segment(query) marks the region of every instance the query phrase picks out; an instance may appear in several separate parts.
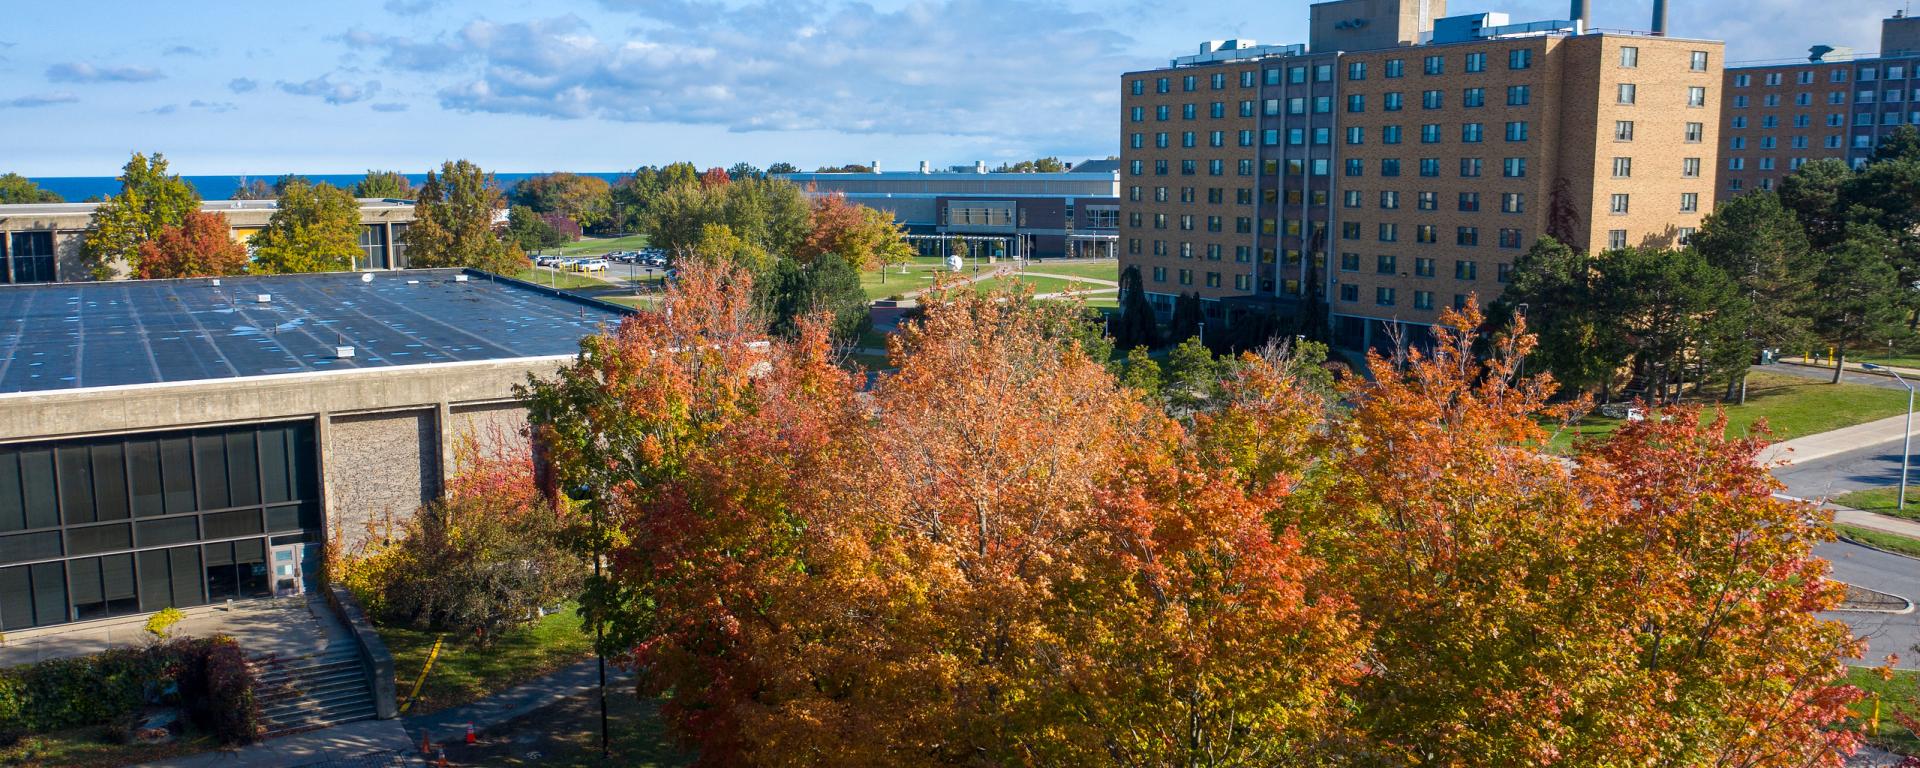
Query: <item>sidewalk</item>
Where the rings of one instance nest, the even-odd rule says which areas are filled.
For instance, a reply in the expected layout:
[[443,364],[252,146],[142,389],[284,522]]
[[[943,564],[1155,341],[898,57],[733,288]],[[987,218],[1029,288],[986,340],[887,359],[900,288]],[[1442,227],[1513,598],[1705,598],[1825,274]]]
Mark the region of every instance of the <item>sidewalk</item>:
[[[1920,380],[1920,369],[1898,366],[1880,366],[1878,370],[1868,370],[1860,363],[1849,360],[1844,363],[1843,368],[1844,372],[1887,377],[1891,377],[1887,371],[1896,372],[1910,381]],[[1782,363],[1822,369],[1831,372],[1834,366],[1831,360],[1811,360],[1798,356],[1782,356],[1778,360]]]
[[[1827,432],[1802,437],[1770,445],[1759,454],[1758,461],[1767,467],[1777,463],[1793,464],[1806,462],[1864,447],[1898,440],[1902,438],[1907,418],[1906,413],[1878,420]],[[1914,434],[1920,435],[1920,419],[1916,419]]]
[[[403,719],[407,737],[416,746],[423,737],[430,735],[435,743],[463,740],[469,723],[477,730],[482,730],[517,718],[568,697],[592,690],[598,686],[598,673],[596,661],[589,659],[491,696],[479,702],[426,715]],[[634,695],[627,688],[628,674],[611,664],[608,669],[609,695]]]
[[399,720],[365,720],[270,740],[229,751],[218,750],[147,764],[151,768],[339,768],[365,766],[407,766],[416,764],[411,756],[416,752]]

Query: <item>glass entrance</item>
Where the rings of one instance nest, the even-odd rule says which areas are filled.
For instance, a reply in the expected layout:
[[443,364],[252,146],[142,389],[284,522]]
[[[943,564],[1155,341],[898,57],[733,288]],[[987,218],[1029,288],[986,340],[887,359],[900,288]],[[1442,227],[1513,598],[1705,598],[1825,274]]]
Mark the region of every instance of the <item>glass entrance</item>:
[[301,577],[299,557],[302,545],[281,545],[273,547],[272,564],[273,594],[277,597],[285,597],[301,594],[303,582]]

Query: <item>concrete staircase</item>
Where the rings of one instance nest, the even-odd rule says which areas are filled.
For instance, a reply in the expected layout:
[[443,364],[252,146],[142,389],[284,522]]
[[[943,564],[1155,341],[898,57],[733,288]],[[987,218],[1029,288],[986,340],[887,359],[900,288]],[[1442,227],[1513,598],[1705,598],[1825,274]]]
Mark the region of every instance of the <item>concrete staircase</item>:
[[363,660],[357,651],[349,646],[323,653],[286,659],[259,657],[249,660],[259,683],[257,690],[268,738],[376,717],[375,703]]

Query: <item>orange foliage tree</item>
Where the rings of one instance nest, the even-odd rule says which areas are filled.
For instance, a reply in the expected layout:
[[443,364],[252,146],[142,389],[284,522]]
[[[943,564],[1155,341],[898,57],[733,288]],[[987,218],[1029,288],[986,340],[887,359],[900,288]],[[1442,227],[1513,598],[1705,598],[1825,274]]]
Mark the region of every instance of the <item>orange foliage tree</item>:
[[[804,320],[795,340],[765,342],[747,272],[690,262],[659,312],[634,316],[613,333],[584,341],[580,359],[523,391],[557,486],[592,488],[612,568],[582,602],[678,733],[708,765],[1832,765],[1856,740],[1835,726],[1858,691],[1833,684],[1840,656],[1856,650],[1844,627],[1815,617],[1838,598],[1809,549],[1826,534],[1815,511],[1773,500],[1753,441],[1729,441],[1690,414],[1630,427],[1567,464],[1537,455],[1550,379],[1518,377],[1512,364],[1532,341],[1522,330],[1493,340],[1491,359],[1474,358],[1476,334],[1442,330],[1433,353],[1373,362],[1373,379],[1346,381],[1341,406],[1300,380],[1284,351],[1242,356],[1209,409],[1178,423],[1117,382],[1055,314],[1009,295],[938,289],[889,345],[896,372],[873,383],[836,363],[820,316]],[[1452,327],[1479,327],[1472,312],[1446,317]]]
[[848,201],[841,192],[814,197],[811,203],[811,228],[793,256],[802,263],[811,263],[822,254],[837,254],[856,269],[861,271],[880,270],[884,282],[885,267],[911,260],[914,251],[906,242],[904,230],[890,213]]
[[708,169],[699,176],[699,182],[702,187],[710,189],[725,186],[733,180],[724,168],[716,166]]
[[250,258],[245,245],[233,239],[227,218],[220,214],[194,211],[186,214],[180,226],[167,226],[153,239],[140,243],[137,275],[142,279],[176,278],[233,275],[244,272]]

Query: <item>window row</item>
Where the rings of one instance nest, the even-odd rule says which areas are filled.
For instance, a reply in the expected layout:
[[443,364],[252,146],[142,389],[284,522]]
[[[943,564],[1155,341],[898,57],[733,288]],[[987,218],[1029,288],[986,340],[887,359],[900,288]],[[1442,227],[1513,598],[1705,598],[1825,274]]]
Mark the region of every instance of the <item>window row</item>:
[[0,533],[213,510],[294,502],[318,497],[311,425],[292,424],[140,437],[0,447]]
[[[1212,102],[1208,107],[1208,119],[1222,119],[1228,116],[1227,102]],[[1257,103],[1252,100],[1239,101],[1237,116],[1241,118],[1254,117]],[[1160,122],[1172,120],[1172,105],[1158,105],[1153,108],[1154,120]],[[1181,119],[1190,121],[1199,119],[1198,105],[1193,103],[1181,104]],[[1139,123],[1147,121],[1147,108],[1143,106],[1134,106],[1129,108],[1129,121]]]
[[[1376,306],[1392,307],[1397,305],[1398,291],[1392,287],[1381,286],[1375,288],[1374,301]],[[1415,289],[1412,293],[1412,307],[1417,310],[1434,310],[1434,294],[1430,291]],[[1352,284],[1340,284],[1339,289],[1339,300],[1344,303],[1357,303],[1361,301],[1360,286]],[[1452,305],[1455,310],[1464,310],[1470,302],[1470,294],[1453,294]]]
[[124,522],[74,526],[58,529],[0,535],[0,565],[186,543],[205,540],[226,539],[265,534],[294,534],[309,532],[317,537],[322,524],[318,502],[309,502],[169,516]]
[[[1431,258],[1419,257],[1412,259],[1412,272],[1401,272],[1402,261],[1395,255],[1379,255],[1374,258],[1373,273],[1380,275],[1396,275],[1404,277],[1436,278],[1436,261]],[[1465,281],[1478,280],[1478,262],[1473,260],[1453,260],[1453,279]],[[1340,259],[1340,272],[1357,273],[1362,271],[1362,255],[1355,253],[1342,253]],[[1497,281],[1505,284],[1510,278],[1510,264],[1502,262],[1497,265]]]
[[[1412,232],[1412,241],[1418,244],[1435,245],[1440,243],[1440,226],[1431,224],[1416,224],[1405,228]],[[1457,226],[1455,230],[1453,244],[1462,247],[1478,247],[1481,243],[1480,228],[1476,226]],[[1396,222],[1378,222],[1373,230],[1377,242],[1392,243],[1401,241],[1402,226]],[[1498,228],[1496,246],[1505,249],[1515,249],[1525,247],[1521,230],[1514,228]],[[1340,239],[1347,241],[1358,241],[1364,239],[1366,228],[1362,222],[1342,221]]]
[[[1206,75],[1204,81],[1211,90],[1225,90],[1232,83],[1236,82],[1241,89],[1255,87],[1257,75],[1252,69],[1236,73],[1214,72]],[[1200,74],[1188,74],[1178,78],[1179,89],[1183,92],[1194,92],[1200,90],[1203,79]],[[1175,78],[1168,76],[1161,76],[1153,80],[1153,92],[1163,94],[1172,92],[1175,84]],[[1143,78],[1129,80],[1128,89],[1131,94],[1137,96],[1146,94],[1147,88],[1147,80]]]
[[[1233,274],[1232,284],[1235,290],[1246,292],[1252,290],[1252,279],[1249,274]],[[1194,269],[1178,269],[1175,278],[1179,286],[1194,286],[1196,273]],[[1204,286],[1211,288],[1223,288],[1223,277],[1220,272],[1204,272]],[[1169,282],[1169,271],[1166,267],[1156,266],[1151,271],[1151,282],[1162,284]]]
[[258,538],[0,568],[0,632],[71,622],[201,605],[224,600],[269,596],[271,592],[267,558],[267,539]]
[[[1223,159],[1206,160],[1206,175],[1213,176],[1227,175],[1227,161]],[[1187,159],[1179,161],[1179,174],[1187,176],[1199,175],[1200,160]],[[1255,167],[1254,162],[1251,158],[1237,160],[1234,166],[1236,174],[1242,176],[1253,176]],[[1161,176],[1169,175],[1173,167],[1168,159],[1153,160],[1152,175]],[[1146,161],[1140,160],[1131,160],[1128,166],[1129,175],[1136,177],[1146,175],[1147,169]],[[1316,175],[1325,175],[1325,172]]]

